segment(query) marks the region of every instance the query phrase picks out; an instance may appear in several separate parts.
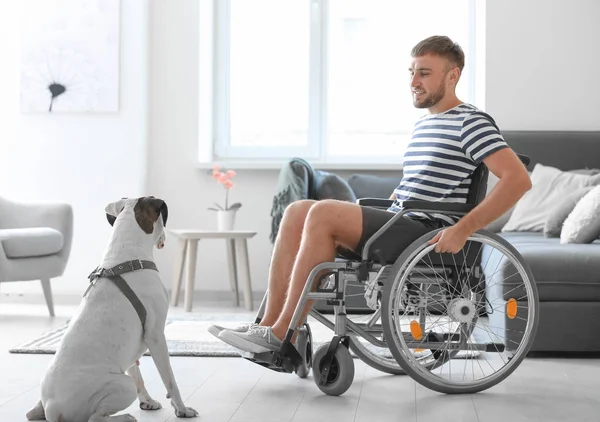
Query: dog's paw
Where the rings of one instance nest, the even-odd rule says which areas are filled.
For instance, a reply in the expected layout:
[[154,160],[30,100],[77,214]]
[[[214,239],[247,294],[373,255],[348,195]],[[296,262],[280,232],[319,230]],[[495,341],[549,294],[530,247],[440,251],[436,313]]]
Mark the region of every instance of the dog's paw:
[[143,401],[140,401],[139,405],[140,409],[145,410],[157,410],[162,408],[162,404],[159,402],[150,398],[147,399]]
[[137,419],[133,416],[130,414],[125,414],[120,416],[122,417],[121,421],[124,422],[137,422]]
[[198,412],[194,409],[190,407],[184,407],[180,409],[175,409],[175,415],[179,418],[192,418],[198,416]]

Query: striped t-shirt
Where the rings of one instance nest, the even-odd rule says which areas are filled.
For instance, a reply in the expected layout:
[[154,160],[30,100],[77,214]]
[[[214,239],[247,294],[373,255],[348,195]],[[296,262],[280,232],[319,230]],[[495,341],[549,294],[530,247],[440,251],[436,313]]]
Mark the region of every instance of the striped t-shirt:
[[[413,199],[416,200],[466,203],[472,173],[485,157],[508,146],[494,124],[474,106],[469,104],[461,104],[440,114],[432,114],[422,117],[415,125],[410,142],[405,153],[403,161],[403,178],[394,192],[396,199],[388,211],[399,212],[398,201]],[[453,223],[459,220],[442,214],[433,214],[433,217]],[[412,218],[427,217],[420,213],[408,213]]]

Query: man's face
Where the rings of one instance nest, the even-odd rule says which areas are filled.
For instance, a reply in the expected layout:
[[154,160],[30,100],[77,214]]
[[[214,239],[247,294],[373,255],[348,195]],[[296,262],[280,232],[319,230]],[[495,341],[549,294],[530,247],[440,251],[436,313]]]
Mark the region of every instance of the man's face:
[[445,97],[448,81],[447,75],[450,68],[450,64],[447,59],[436,55],[429,54],[412,58],[409,69],[411,91],[413,100],[413,105],[417,108],[431,108]]

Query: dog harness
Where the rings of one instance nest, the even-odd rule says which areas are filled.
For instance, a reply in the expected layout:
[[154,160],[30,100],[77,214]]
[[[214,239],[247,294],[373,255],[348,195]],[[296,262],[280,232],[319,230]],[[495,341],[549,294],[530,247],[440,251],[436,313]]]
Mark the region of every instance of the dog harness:
[[138,314],[142,325],[142,329],[145,331],[146,310],[138,297],[123,278],[119,275],[125,273],[145,269],[158,270],[154,262],[143,260],[136,260],[126,261],[109,269],[105,269],[98,267],[89,275],[90,285],[86,290],[83,296],[85,297],[89,291],[96,282],[98,278],[105,277],[113,281],[131,303]]

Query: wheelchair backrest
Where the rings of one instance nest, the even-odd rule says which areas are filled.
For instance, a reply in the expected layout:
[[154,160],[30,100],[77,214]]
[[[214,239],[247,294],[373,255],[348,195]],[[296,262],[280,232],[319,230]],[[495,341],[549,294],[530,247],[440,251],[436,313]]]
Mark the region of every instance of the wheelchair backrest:
[[488,179],[489,171],[487,167],[483,162],[474,171],[471,177],[472,180],[467,197],[467,204],[478,204],[485,198],[487,191],[487,183]]
[[[485,197],[487,193],[487,185],[489,174],[489,170],[486,165],[482,162],[475,170],[472,175],[472,180],[467,198],[467,204],[479,204]],[[515,153],[526,167],[530,162],[530,157],[523,154]]]

